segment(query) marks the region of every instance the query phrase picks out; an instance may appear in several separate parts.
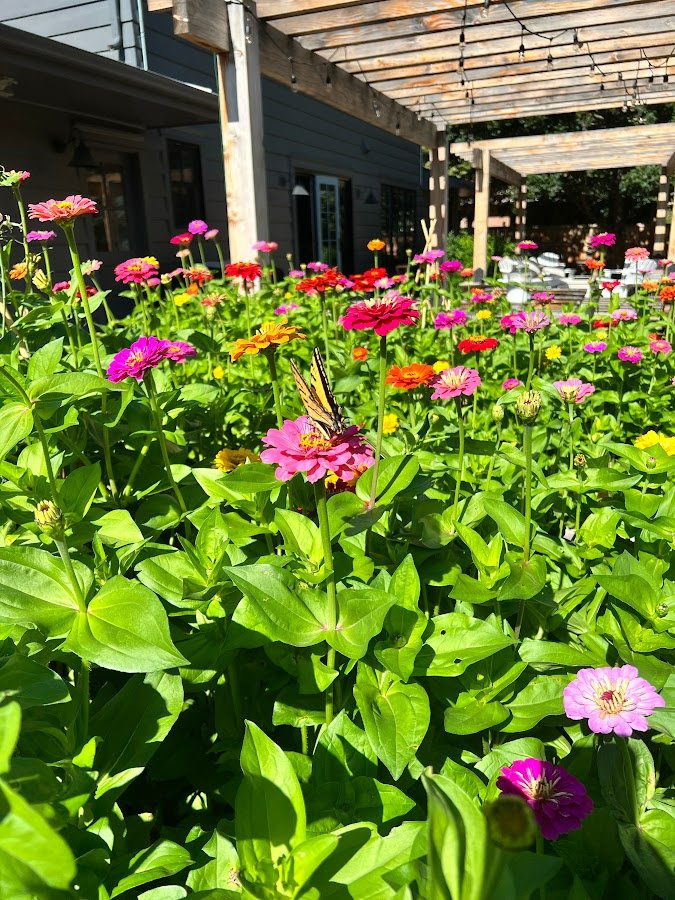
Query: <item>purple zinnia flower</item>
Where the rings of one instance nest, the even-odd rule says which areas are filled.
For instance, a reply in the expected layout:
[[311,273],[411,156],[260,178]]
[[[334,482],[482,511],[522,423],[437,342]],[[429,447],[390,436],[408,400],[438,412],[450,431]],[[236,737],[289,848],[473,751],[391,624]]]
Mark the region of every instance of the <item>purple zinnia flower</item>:
[[56,232],[49,230],[40,230],[36,231],[30,231],[26,233],[26,242],[44,242],[51,241],[56,238]]
[[629,345],[619,348],[617,356],[622,362],[629,362],[633,364],[638,364],[642,361],[643,355],[640,349],[634,346]]
[[190,222],[188,226],[188,232],[193,235],[206,235],[209,230],[207,223],[202,220],[197,219]]
[[147,337],[142,336],[130,346],[120,351],[116,354],[108,366],[107,373],[108,380],[115,383],[119,382],[128,377],[134,378],[138,383],[142,381],[147,371],[157,367],[166,357],[166,349],[168,341],[152,336]]
[[449,329],[455,326],[461,326],[465,324],[467,320],[467,313],[458,309],[447,312],[439,312],[434,321],[434,326],[437,330],[444,329]]
[[648,730],[647,716],[651,715],[655,708],[665,706],[666,702],[649,682],[639,676],[638,669],[630,665],[618,667],[586,668],[578,671],[577,676],[563,691],[564,708],[567,715],[574,720],[588,719],[589,728],[595,733],[606,734],[613,732],[622,737],[630,737],[634,730],[644,732]]
[[589,247],[592,251],[600,247],[605,246],[609,247],[614,245],[616,240],[616,235],[613,233],[602,232],[590,237],[589,242]]
[[510,329],[513,334],[518,330],[522,330],[529,334],[533,334],[543,329],[551,324],[551,319],[542,311],[538,310],[530,312],[519,312],[512,315]]
[[496,786],[504,793],[521,797],[533,811],[534,816],[544,838],[554,840],[560,836],[580,827],[582,822],[593,810],[593,804],[583,784],[563,768],[546,761],[529,758],[522,760],[517,760],[510,765],[502,768],[501,773],[496,782]]
[[558,381],[554,382],[554,386],[557,390],[562,400],[567,403],[571,403],[580,404],[595,392],[595,386],[589,383],[586,383],[579,379],[569,379],[565,381]]
[[593,341],[585,344],[583,348],[586,352],[593,353],[600,353],[607,349],[607,343],[603,341]]

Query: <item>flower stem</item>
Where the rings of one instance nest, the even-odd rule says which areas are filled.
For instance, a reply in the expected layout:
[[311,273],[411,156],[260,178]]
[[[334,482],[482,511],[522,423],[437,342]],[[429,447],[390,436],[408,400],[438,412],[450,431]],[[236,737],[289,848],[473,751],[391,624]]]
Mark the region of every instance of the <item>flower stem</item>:
[[329,378],[331,377],[331,372],[329,352],[330,343],[329,345],[328,325],[326,301],[323,293],[319,293],[322,322],[322,327],[324,343],[324,357],[326,366],[326,370]]
[[535,336],[532,332],[529,336],[529,357],[528,372],[526,384],[526,391],[530,391],[533,375],[535,351]]
[[631,807],[631,823],[637,827],[639,823],[639,813],[633,764],[628,745],[628,739],[615,734],[614,736],[622,761],[623,773]]
[[568,407],[569,437],[570,444],[569,447],[569,469],[573,470],[574,456],[573,429],[574,421],[574,404],[569,402]]
[[[321,478],[314,486],[314,491],[325,567],[327,575],[326,581],[327,609],[327,622],[329,630],[335,630],[337,623],[337,600],[335,579],[325,485]],[[326,724],[330,724],[334,715],[334,686],[331,682],[325,693],[325,718]],[[326,663],[329,669],[335,669],[336,655],[334,648],[329,647],[327,654]]]
[[[536,838],[536,852],[537,856],[544,856],[545,854],[543,837],[540,831],[537,831]],[[547,893],[545,884],[542,884],[539,889],[539,896],[540,900],[546,900],[547,896]]]
[[457,522],[461,483],[463,478],[464,470],[465,427],[464,427],[463,412],[460,399],[456,397],[456,406],[458,414],[459,441],[458,454],[458,465],[456,479],[452,517],[451,520],[453,524]]
[[[157,393],[152,371],[148,370],[146,374],[146,384],[155,423],[155,427],[165,468],[169,482],[183,515],[187,515],[188,510],[180,488],[174,479],[171,467],[166,440],[163,430],[162,423],[162,414],[159,407]],[[186,528],[189,528],[189,522],[186,521]]]
[[377,423],[375,454],[375,460],[372,471],[372,478],[370,498],[370,504],[371,508],[375,505],[375,501],[377,492],[377,480],[381,453],[386,390],[386,362],[387,350],[386,335],[380,337],[379,352],[379,371],[378,394]]
[[529,562],[531,545],[531,505],[532,483],[532,426],[527,424],[523,426],[523,450],[525,457],[525,532],[523,550],[523,563]]
[[150,436],[146,438],[144,443],[139,452],[131,471],[126,485],[123,491],[123,496],[125,499],[131,496],[132,491],[135,480],[149,450],[150,444],[151,446],[152,437]]

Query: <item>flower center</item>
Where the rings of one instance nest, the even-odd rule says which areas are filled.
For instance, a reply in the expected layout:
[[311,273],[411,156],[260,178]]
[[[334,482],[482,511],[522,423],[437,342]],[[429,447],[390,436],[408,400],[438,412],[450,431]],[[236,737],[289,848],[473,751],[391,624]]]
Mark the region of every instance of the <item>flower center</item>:
[[69,201],[59,201],[56,205],[58,209],[64,210],[68,210],[73,208],[73,204]]
[[132,364],[142,363],[144,360],[144,354],[140,351],[134,351],[129,354],[128,362]]
[[317,431],[312,430],[304,433],[300,437],[300,446],[306,449],[323,449],[330,446],[330,442],[326,439]]
[[598,707],[604,715],[613,715],[633,707],[633,703],[625,698],[628,686],[626,681],[623,679],[610,688],[606,683],[597,685],[596,702]]

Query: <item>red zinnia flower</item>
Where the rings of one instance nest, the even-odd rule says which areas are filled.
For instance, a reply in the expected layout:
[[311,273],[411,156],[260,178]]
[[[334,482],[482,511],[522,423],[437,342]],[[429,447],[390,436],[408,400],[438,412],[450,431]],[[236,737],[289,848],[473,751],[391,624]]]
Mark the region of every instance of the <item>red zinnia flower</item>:
[[373,329],[378,336],[383,337],[400,326],[412,324],[419,318],[420,312],[414,308],[414,304],[411,298],[402,296],[394,291],[390,291],[382,297],[359,302],[349,307],[340,322],[346,330],[364,330]]
[[499,344],[498,339],[487,337],[477,337],[475,338],[466,338],[459,342],[458,348],[461,353],[481,352],[495,349]]
[[352,358],[356,361],[363,361],[367,360],[368,354],[368,348],[359,346],[354,348],[352,352]]
[[356,291],[371,291],[375,289],[376,283],[382,279],[387,277],[387,272],[385,268],[378,267],[367,270],[360,274],[350,275],[349,279],[353,284]]
[[237,262],[228,264],[225,268],[226,275],[231,278],[238,278],[248,282],[252,282],[261,277],[261,268],[259,264],[254,262]]
[[348,284],[348,279],[334,267],[318,274],[303,279],[295,285],[296,292],[303,293],[309,295],[326,292]]
[[183,247],[187,247],[191,242],[193,238],[193,234],[186,232],[173,236],[170,240],[171,244]]
[[403,390],[412,390],[428,383],[434,376],[434,371],[432,367],[428,365],[419,363],[415,363],[408,366],[401,367],[392,365],[386,378],[386,383]]

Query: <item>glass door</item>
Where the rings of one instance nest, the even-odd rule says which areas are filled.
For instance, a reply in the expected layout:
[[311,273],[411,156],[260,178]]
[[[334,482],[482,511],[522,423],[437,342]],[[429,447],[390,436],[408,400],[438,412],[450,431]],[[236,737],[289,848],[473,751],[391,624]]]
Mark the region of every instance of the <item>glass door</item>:
[[316,175],[315,180],[315,202],[317,238],[318,259],[332,266],[342,267],[341,243],[340,196],[339,180],[334,177]]

